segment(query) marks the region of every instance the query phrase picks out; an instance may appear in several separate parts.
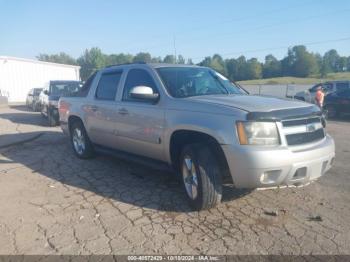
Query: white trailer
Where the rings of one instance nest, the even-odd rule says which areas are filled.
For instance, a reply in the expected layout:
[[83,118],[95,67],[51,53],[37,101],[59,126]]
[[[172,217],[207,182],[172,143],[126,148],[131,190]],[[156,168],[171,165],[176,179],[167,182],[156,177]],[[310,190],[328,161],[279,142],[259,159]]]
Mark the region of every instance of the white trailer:
[[25,102],[28,91],[32,88],[41,88],[48,84],[49,80],[80,80],[80,67],[71,65],[53,63],[13,57],[0,56],[0,89],[3,94],[7,95],[9,102]]

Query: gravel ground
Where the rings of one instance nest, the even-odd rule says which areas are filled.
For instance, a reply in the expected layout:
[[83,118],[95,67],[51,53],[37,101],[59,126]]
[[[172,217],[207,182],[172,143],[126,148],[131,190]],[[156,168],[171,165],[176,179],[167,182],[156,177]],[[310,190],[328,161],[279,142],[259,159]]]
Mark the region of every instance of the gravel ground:
[[171,174],[153,170],[106,156],[98,156],[94,159],[86,161],[77,159],[73,154],[68,141],[59,128],[48,128],[39,113],[28,112],[24,107],[17,106],[9,109],[0,109],[0,141],[14,142],[19,133],[44,133],[40,137],[30,142],[0,148],[0,254],[202,254],[318,254],[350,254],[350,181],[350,120],[330,121],[327,130],[336,140],[336,165],[322,178],[306,187],[258,191],[235,190],[227,184],[224,189],[224,200],[222,204],[208,211],[191,212],[185,201],[184,194],[178,182]]

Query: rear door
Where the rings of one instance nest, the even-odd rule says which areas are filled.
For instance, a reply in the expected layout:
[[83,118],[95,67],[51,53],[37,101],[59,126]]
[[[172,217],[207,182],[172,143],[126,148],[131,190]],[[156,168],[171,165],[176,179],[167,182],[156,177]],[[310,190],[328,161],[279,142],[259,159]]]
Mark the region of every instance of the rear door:
[[128,71],[125,81],[119,110],[118,111],[119,116],[116,128],[118,135],[118,148],[124,151],[144,156],[161,160],[165,159],[163,148],[164,115],[165,113],[164,109],[159,100],[157,103],[153,104],[149,102],[132,99],[130,93],[131,89],[136,86],[147,86],[152,88],[154,93],[159,93],[160,86],[158,86],[153,76],[154,72],[147,68],[133,68]]
[[350,89],[348,89],[343,91],[338,94],[338,107],[340,112],[343,113],[350,113]]
[[335,87],[336,85],[336,91],[339,93],[344,91],[350,89],[349,84],[349,82],[345,81],[343,82],[336,82]]
[[117,111],[118,102],[115,99],[122,75],[122,70],[110,70],[101,74],[96,88],[94,91],[93,98],[83,107],[86,115],[86,127],[87,127],[89,136],[93,143],[109,147],[115,147],[117,143],[117,139],[115,131],[115,125],[118,116]]

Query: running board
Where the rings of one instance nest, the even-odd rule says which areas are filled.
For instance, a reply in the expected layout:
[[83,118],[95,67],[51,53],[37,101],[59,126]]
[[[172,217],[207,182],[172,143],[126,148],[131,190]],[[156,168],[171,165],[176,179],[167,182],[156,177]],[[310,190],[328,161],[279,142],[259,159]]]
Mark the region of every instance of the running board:
[[174,170],[168,163],[146,157],[139,156],[134,154],[118,150],[95,144],[94,143],[94,148],[96,152],[103,154],[112,156],[129,162],[133,162],[150,168],[156,170],[170,172],[174,172]]

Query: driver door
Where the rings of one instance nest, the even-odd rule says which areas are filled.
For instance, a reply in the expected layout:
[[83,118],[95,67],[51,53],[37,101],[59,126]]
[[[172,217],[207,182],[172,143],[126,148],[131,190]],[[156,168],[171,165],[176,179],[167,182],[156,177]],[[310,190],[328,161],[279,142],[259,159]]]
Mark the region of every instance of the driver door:
[[135,99],[130,96],[130,91],[137,86],[147,86],[152,88],[154,93],[159,93],[158,88],[154,79],[151,71],[144,68],[134,68],[129,70],[125,80],[124,87],[120,104],[118,111],[119,116],[117,121],[116,128],[118,139],[118,149],[131,153],[165,161],[163,142],[165,114],[165,111],[159,100],[157,103]]

